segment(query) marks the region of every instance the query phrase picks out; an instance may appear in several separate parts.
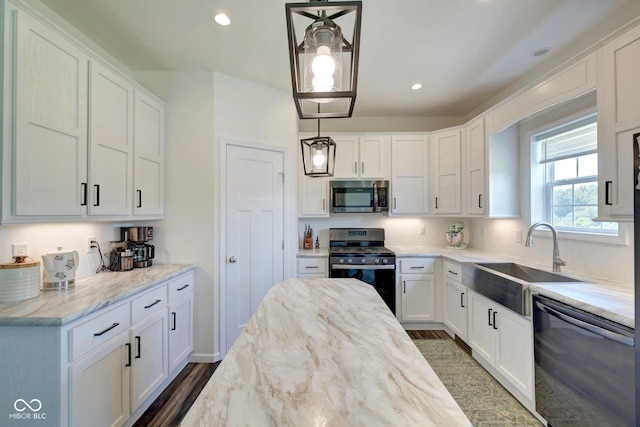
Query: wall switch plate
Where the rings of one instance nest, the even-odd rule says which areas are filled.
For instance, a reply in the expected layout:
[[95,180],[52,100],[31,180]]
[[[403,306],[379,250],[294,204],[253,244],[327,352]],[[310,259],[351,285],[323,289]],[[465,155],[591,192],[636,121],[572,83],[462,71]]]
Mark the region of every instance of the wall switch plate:
[[522,243],[522,230],[518,229],[516,230],[515,231],[515,242],[518,243]]
[[86,253],[89,254],[93,252],[95,248],[92,248],[92,241],[96,241],[96,237],[94,236],[91,236],[87,237],[86,249]]
[[28,256],[28,243],[13,243],[12,246],[12,257],[24,257]]

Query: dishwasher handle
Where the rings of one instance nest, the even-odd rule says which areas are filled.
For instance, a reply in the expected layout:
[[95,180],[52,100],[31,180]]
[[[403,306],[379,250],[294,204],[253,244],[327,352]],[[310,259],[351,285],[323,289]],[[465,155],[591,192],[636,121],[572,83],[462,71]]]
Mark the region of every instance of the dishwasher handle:
[[536,304],[539,309],[553,316],[573,325],[610,340],[632,347],[634,346],[634,337],[629,337],[624,335],[589,323],[575,318],[561,312],[537,300]]

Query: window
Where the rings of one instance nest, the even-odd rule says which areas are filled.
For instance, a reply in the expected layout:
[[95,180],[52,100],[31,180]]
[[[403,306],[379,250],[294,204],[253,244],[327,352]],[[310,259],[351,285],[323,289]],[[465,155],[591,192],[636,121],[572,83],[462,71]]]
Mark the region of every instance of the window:
[[544,193],[543,198],[544,220],[553,224],[558,230],[582,233],[593,233],[618,236],[618,224],[611,222],[594,222],[593,218],[597,218],[598,204],[597,116],[593,114],[533,136],[539,155],[538,162],[544,183],[541,187]]

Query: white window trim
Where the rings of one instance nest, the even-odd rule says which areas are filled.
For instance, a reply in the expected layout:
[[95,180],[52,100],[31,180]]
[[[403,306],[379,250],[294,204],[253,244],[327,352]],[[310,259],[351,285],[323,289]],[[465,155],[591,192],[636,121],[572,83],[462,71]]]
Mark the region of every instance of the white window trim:
[[[630,241],[630,228],[628,224],[618,222],[618,236],[612,235],[583,232],[576,232],[560,230],[557,230],[559,240],[563,240],[587,242],[601,244],[606,244],[616,246],[628,246]],[[541,228],[534,231],[533,235],[537,237],[548,238],[552,237],[551,231],[545,228]]]

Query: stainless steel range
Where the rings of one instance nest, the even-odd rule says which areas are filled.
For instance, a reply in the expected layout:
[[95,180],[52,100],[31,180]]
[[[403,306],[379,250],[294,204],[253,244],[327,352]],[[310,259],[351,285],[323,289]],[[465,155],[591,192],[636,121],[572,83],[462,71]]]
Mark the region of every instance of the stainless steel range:
[[395,314],[396,297],[395,284],[395,253],[384,246],[384,229],[378,228],[330,228],[329,232],[330,278],[355,278],[374,286],[391,311]]

